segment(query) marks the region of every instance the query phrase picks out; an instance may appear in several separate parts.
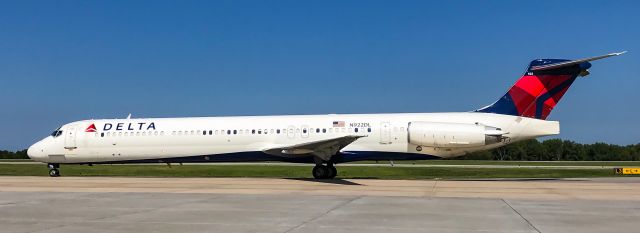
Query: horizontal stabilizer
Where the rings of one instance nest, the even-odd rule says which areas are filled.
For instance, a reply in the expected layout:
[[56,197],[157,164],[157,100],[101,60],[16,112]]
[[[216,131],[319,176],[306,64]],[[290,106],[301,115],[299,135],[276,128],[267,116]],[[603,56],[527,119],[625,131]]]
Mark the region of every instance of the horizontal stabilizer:
[[530,70],[535,71],[543,70],[547,70],[570,66],[596,60],[602,59],[614,56],[622,55],[623,54],[627,52],[625,51],[621,52],[608,54],[594,57],[579,59],[556,63],[551,64],[534,66],[530,68]]

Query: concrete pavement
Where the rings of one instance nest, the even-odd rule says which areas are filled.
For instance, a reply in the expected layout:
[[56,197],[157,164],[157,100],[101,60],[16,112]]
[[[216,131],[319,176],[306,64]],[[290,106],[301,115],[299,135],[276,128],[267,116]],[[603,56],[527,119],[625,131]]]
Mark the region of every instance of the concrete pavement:
[[184,233],[199,232],[638,232],[640,224],[640,178],[573,179],[565,180],[502,180],[468,181],[416,180],[343,180],[318,182],[309,180],[234,178],[129,178],[107,177],[0,177],[0,232],[180,232]]

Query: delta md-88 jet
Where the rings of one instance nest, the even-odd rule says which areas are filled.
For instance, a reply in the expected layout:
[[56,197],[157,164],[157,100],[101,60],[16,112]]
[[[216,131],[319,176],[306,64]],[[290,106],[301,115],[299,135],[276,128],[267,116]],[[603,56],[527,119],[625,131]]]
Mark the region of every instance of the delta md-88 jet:
[[84,120],[65,124],[27,150],[31,159],[49,164],[50,176],[59,176],[59,164],[179,163],[275,161],[317,164],[312,170],[313,176],[318,179],[334,178],[338,173],[333,164],[364,160],[421,160],[454,157],[477,151],[500,147],[518,141],[559,134],[559,122],[545,120],[572,83],[579,77],[588,75],[591,61],[619,55],[623,53],[612,53],[607,55],[575,60],[549,59],[537,59],[532,61],[521,78],[504,95],[491,105],[469,112],[447,113],[350,114],[270,116],[164,118]]

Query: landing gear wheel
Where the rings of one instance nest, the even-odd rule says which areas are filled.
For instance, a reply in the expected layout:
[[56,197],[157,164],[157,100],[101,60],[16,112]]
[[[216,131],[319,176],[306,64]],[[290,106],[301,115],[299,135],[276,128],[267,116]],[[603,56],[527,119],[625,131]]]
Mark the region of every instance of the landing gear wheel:
[[328,167],[323,165],[317,165],[313,168],[312,173],[315,179],[327,179],[330,172]]
[[335,178],[337,175],[337,169],[332,165],[330,165],[327,167],[329,172],[328,173],[328,177],[326,177],[332,179]]
[[60,173],[58,169],[54,168],[55,169],[51,169],[49,172],[50,177],[59,177],[60,175]]

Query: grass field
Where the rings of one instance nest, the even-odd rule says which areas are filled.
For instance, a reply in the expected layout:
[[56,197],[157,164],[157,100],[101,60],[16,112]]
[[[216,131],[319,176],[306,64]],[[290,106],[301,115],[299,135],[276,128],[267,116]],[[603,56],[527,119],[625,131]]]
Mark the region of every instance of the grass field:
[[[432,179],[436,178],[447,179],[472,179],[495,178],[567,178],[590,177],[606,177],[615,176],[612,169],[563,169],[541,168],[472,168],[456,167],[452,168],[446,167],[372,167],[338,166],[338,178],[404,179]],[[62,165],[60,169],[62,176],[128,176],[151,177],[263,177],[286,178],[310,178],[311,166],[281,166],[273,165],[242,165],[226,166],[216,165],[182,166],[177,165],[171,166],[127,165],[96,165],[92,166],[72,165]],[[45,165],[29,164],[0,164],[0,175],[23,176],[48,176],[48,170]]]
[[[394,161],[395,164],[414,164],[437,165],[495,165],[526,166],[640,166],[640,161],[506,161],[484,160],[419,160],[415,161],[411,160],[409,161]],[[360,162],[354,162],[354,164],[364,163],[367,164],[376,163],[376,161],[362,161]],[[389,161],[377,161],[377,163],[389,163]]]

